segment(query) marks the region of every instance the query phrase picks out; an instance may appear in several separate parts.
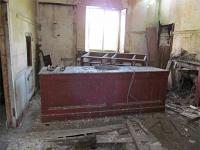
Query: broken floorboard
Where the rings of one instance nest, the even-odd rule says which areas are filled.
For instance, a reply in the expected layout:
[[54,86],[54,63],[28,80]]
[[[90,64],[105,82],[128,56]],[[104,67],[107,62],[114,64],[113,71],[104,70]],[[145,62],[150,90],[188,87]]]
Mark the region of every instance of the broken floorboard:
[[96,137],[97,143],[132,143],[133,141],[132,137],[129,135],[97,135]]
[[199,108],[192,106],[184,107],[186,106],[182,107],[178,105],[172,104],[166,104],[166,108],[171,110],[189,119],[188,122],[189,123],[191,123],[196,122],[200,120],[200,112]]
[[[64,146],[77,146],[73,144],[79,144],[84,142],[87,143],[91,144],[90,141],[93,141],[92,145],[100,146],[103,145],[109,145],[109,144],[122,146],[125,147],[125,150],[163,150],[163,148],[159,141],[139,122],[141,121],[135,120],[131,121],[127,120],[127,122],[123,124],[118,124],[92,128],[80,129],[59,130],[55,131],[33,132],[28,135],[30,136],[24,135],[18,137],[19,141],[21,139],[22,141],[27,140],[30,138],[36,139],[40,141],[49,145],[48,143],[54,143],[54,145],[56,145],[60,146],[59,143],[63,143],[67,142],[68,143]],[[15,136],[12,140],[16,140]],[[72,141],[71,145],[69,141]],[[85,139],[89,139],[88,141]]]
[[31,135],[32,136],[37,137],[39,134],[41,138],[41,134],[42,135],[44,139],[55,139],[55,134],[57,138],[59,137],[63,137],[63,138],[76,136],[85,135],[93,133],[105,132],[112,131],[118,129],[123,128],[126,126],[123,124],[117,124],[115,125],[111,125],[100,127],[89,128],[83,129],[74,129],[64,130],[50,131],[38,132],[40,133],[36,132],[32,132]]
[[148,130],[141,125],[138,121],[134,121],[134,123],[128,120],[127,121],[127,126],[131,134],[133,140],[135,144],[137,150],[164,150],[164,149],[160,143],[156,138],[151,135],[153,134],[149,134]]

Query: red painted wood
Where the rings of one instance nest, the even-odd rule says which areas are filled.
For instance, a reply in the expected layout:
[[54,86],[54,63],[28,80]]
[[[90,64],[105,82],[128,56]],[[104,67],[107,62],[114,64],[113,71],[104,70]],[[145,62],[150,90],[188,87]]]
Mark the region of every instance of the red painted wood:
[[[61,120],[72,119],[78,119],[88,117],[98,117],[110,115],[116,115],[142,112],[163,111],[164,109],[165,99],[167,87],[167,82],[168,74],[167,70],[162,72],[147,72],[125,73],[102,73],[94,74],[96,73],[73,74],[40,74],[41,105],[42,121],[46,122],[47,121]],[[130,91],[130,95],[128,97],[128,89],[129,89],[131,80],[134,80]]]

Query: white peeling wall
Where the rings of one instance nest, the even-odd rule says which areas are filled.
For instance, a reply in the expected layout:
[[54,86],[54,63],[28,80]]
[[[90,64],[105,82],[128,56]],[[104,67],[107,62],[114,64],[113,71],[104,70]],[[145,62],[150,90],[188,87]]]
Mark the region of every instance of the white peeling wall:
[[128,5],[127,23],[126,40],[126,44],[125,49],[129,51],[130,52],[139,53],[143,53],[143,54],[147,53],[147,49],[146,32],[146,28],[149,27],[158,27],[158,16],[159,4],[159,0],[127,0]]
[[[79,4],[78,3],[78,7],[77,34],[77,49],[80,50],[84,50],[85,48],[85,22],[86,6],[114,7],[120,9],[127,9],[127,15],[126,30],[125,51],[126,52],[144,53],[143,54],[147,53],[147,43],[145,33],[146,35],[146,27],[157,27],[158,25],[158,14],[159,2],[160,0],[108,0],[110,1],[104,0],[81,0]],[[149,4],[149,7],[148,5],[150,1],[152,1],[150,6]]]
[[[41,45],[41,50],[43,51],[44,55],[50,55],[52,62],[53,66],[65,64],[74,65],[75,65],[76,57],[76,25],[77,19],[76,14],[77,10],[75,6],[71,6],[52,4],[47,4],[39,3],[38,14],[39,22],[40,26],[39,33],[39,41]],[[63,61],[63,59],[67,60],[69,61]]]
[[[34,91],[33,87],[35,87],[35,76],[34,78],[35,72],[35,55],[36,33],[36,1],[34,0],[10,0],[9,3],[9,13],[8,11],[9,16],[10,40],[11,57],[13,81],[14,90],[13,94],[14,98],[15,110],[15,115],[16,119],[18,119],[24,110],[30,98]],[[32,61],[33,67],[28,67],[27,62],[27,57],[26,36],[28,34],[32,36],[32,54],[33,58]],[[28,89],[33,89],[33,91],[29,92],[31,91]]]
[[71,4],[76,4],[77,6],[77,20],[75,23],[77,27],[77,45],[76,43],[77,50],[81,50],[84,51],[85,49],[85,34],[86,6],[91,6],[108,7],[122,9],[128,9],[127,15],[126,34],[125,51],[128,52],[143,53],[147,53],[147,43],[145,33],[146,35],[146,27],[157,27],[158,25],[158,14],[159,4],[160,0],[106,0],[78,0],[74,1],[70,0],[38,0],[38,2],[64,3]]
[[161,7],[161,15],[160,19],[162,24],[175,23],[175,28],[173,45],[173,49],[172,53],[178,53],[181,49],[182,48],[192,53],[194,53],[198,54],[197,59],[200,60],[200,9],[200,0],[162,0]]

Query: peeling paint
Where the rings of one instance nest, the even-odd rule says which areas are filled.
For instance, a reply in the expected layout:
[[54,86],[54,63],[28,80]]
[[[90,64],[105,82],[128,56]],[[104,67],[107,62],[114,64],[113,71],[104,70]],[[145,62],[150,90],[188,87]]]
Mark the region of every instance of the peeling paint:
[[101,0],[103,1],[97,0],[82,0],[78,7],[77,38],[77,46],[78,50],[84,50],[85,48],[85,20],[86,6],[91,5],[89,6],[110,7],[114,7],[120,9],[124,9],[125,7],[128,11],[127,12],[126,37],[125,44],[125,52],[136,52],[145,54],[147,50],[147,44],[145,34],[146,27],[158,26],[158,12],[159,0],[155,0],[154,4],[148,7],[145,1],[137,0],[115,0],[117,1],[111,0]]
[[[123,9],[127,8],[127,20],[126,29],[125,52],[134,52],[146,54],[147,52],[147,44],[145,34],[146,27],[153,27],[158,25],[158,18],[159,0],[154,0],[154,2],[149,7],[146,2],[147,1],[135,0],[81,0],[77,5],[77,50],[84,51],[85,49],[85,30],[86,10],[86,6],[94,6],[112,8]],[[57,2],[59,1],[53,0],[51,0],[51,2],[53,1]],[[49,0],[45,0],[45,1],[49,1]]]
[[200,0],[162,0],[161,3],[161,15],[160,19],[162,24],[175,23],[175,30],[174,35],[173,48],[172,53],[178,53],[181,49],[182,48],[192,53],[196,53],[197,55],[197,59],[200,60],[200,14],[200,10],[199,8]]
[[62,60],[66,60],[70,59],[74,62],[76,58],[76,19],[76,7],[74,6],[69,6],[50,4],[39,4],[39,18],[41,27],[40,36],[40,40],[41,48],[43,51],[45,55],[50,55],[52,60],[53,65],[62,65],[62,63],[71,63],[69,62],[62,62]]
[[[13,82],[12,84],[13,86],[14,92],[12,93],[14,106],[13,110],[15,110],[16,117],[15,119],[21,118],[22,114],[25,109],[26,105],[30,99],[31,96],[28,89],[35,87],[35,46],[37,41],[36,38],[36,0],[11,0],[13,1],[9,1],[8,6],[9,34],[10,38],[9,41],[11,58],[10,56],[11,64]],[[33,58],[32,59],[33,65],[32,67],[28,67],[27,60],[27,54],[26,35],[31,35],[32,39],[32,54]],[[31,69],[32,70],[31,74],[27,75],[27,71]],[[29,80],[29,76],[34,77]],[[20,90],[24,90],[26,92],[21,92]],[[23,80],[20,78],[24,76]]]

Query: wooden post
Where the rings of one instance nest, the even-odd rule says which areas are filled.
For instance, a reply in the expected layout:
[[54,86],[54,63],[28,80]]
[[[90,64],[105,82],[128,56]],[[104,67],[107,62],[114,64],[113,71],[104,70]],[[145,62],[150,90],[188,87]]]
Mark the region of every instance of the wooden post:
[[6,111],[7,125],[8,127],[12,127],[13,125],[13,118],[11,102],[11,86],[10,82],[12,82],[12,80],[10,80],[11,75],[9,69],[10,71],[9,66],[11,67],[11,65],[9,62],[10,57],[9,48],[9,41],[8,26],[7,5],[9,4],[5,3],[2,3],[0,6],[1,7],[0,20],[2,27],[0,27],[1,32],[0,39],[1,60],[2,67],[2,71],[4,90],[5,103]]

